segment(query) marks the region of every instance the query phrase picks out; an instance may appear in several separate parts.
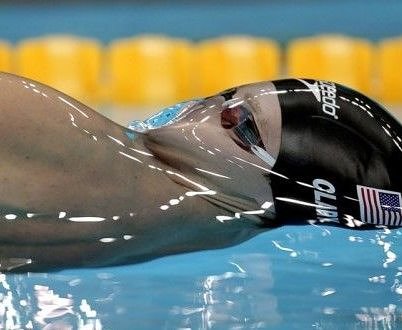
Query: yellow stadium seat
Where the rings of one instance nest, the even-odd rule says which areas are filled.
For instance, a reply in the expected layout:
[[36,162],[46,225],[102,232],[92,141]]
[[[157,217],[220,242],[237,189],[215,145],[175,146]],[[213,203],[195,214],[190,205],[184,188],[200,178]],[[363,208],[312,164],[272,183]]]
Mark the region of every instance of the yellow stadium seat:
[[191,77],[193,49],[191,43],[183,40],[151,35],[133,38],[117,40],[110,45],[108,55],[108,77],[112,101],[116,104],[123,105],[140,105],[144,106],[169,104],[192,97],[193,91]]
[[335,35],[325,35],[321,36],[299,39],[290,43],[287,52],[287,72],[290,77],[311,78],[338,82],[366,93],[371,93],[372,89],[373,51],[372,45],[367,41],[359,39]]
[[11,71],[11,46],[6,42],[0,41],[0,71]]
[[20,43],[17,52],[17,70],[20,75],[45,83],[82,101],[93,103],[99,102],[101,58],[101,46],[97,41],[69,36],[50,36],[39,38],[26,40]]
[[387,39],[380,43],[378,49],[378,97],[384,102],[392,104],[402,104],[402,69],[401,65],[402,53],[402,37],[400,38]]
[[276,79],[279,74],[280,49],[277,43],[271,40],[241,36],[229,36],[205,41],[198,46],[197,57],[197,74],[195,78],[198,82],[198,86],[199,92],[203,95],[210,95],[228,88],[238,85],[265,80]]

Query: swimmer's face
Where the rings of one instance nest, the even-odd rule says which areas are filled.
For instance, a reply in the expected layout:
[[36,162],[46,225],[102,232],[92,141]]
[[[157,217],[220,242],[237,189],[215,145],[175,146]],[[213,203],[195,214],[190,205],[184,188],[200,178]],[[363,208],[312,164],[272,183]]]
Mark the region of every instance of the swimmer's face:
[[[281,114],[277,94],[269,92],[276,90],[271,83],[266,82],[242,86],[231,89],[199,101],[192,101],[179,105],[182,109],[178,110],[174,107],[169,108],[176,113],[165,113],[165,119],[155,116],[151,118],[151,124],[162,122],[162,126],[154,130],[149,131],[149,135],[164,145],[174,145],[184,151],[193,153],[193,157],[197,154],[205,154],[200,158],[227,157],[240,156],[248,158],[256,156],[265,163],[267,167],[272,168],[279,153],[281,130]],[[167,121],[168,116],[175,117]],[[161,142],[160,136],[165,136]]]
[[205,99],[184,105],[182,110],[176,114],[174,119],[158,128],[147,131],[145,137],[145,144],[161,161],[187,175],[195,175],[197,180],[201,179],[217,185],[223,191],[243,191],[250,196],[269,196],[269,187],[266,183],[267,175],[274,165],[279,152],[281,133],[281,114],[278,99],[275,93],[269,94],[275,87],[270,83],[258,83],[229,90]]
[[257,83],[259,84],[246,85],[226,91],[219,95],[225,99],[221,106],[221,124],[223,128],[227,130],[228,135],[242,148],[260,157],[264,154],[265,156],[263,160],[272,168],[275,162],[279,152],[281,132],[281,114],[279,102],[275,93],[270,93],[276,90],[271,83]]

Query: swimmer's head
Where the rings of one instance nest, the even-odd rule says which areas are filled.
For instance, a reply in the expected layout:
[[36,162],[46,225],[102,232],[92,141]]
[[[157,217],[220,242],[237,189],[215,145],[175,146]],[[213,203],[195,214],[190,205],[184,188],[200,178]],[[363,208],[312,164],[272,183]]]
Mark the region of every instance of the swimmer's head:
[[[324,179],[332,185],[337,194],[350,197],[356,202],[347,209],[357,208],[356,190],[358,185],[379,188],[389,191],[400,191],[401,183],[399,165],[402,161],[400,140],[402,135],[400,125],[378,105],[360,93],[330,82],[288,79],[272,82],[266,82],[240,86],[192,103],[187,103],[164,125],[144,132],[144,143],[158,159],[181,175],[181,184],[193,190],[196,183],[218,192],[216,199],[221,205],[231,199],[254,200],[260,207],[266,201],[272,201],[269,211],[275,212],[283,218],[290,218],[296,214],[300,216],[299,205],[305,205],[306,217],[315,217],[315,206],[319,203],[313,182]],[[254,210],[252,205],[242,209]],[[292,201],[298,201],[292,209]]]
[[243,194],[263,203],[271,194],[268,175],[275,163],[279,152],[281,137],[281,111],[273,83],[265,82],[238,87],[197,101],[192,101],[168,108],[144,122],[146,125],[135,123],[132,128],[144,134],[144,142],[147,147],[159,160],[177,170],[191,180],[209,187],[213,186],[218,191],[229,193]]
[[244,152],[258,157],[267,167],[272,168],[279,153],[281,130],[281,116],[280,107],[274,85],[269,82],[265,82],[241,86],[224,91],[218,94],[204,99],[182,102],[164,109],[144,121],[133,121],[129,127],[134,130],[145,134],[159,140],[158,136],[168,134],[169,138],[163,139],[162,144],[170,145],[173,141],[176,146],[189,146],[194,155],[206,149],[211,158],[215,152],[225,153],[228,158],[239,153],[244,156]]

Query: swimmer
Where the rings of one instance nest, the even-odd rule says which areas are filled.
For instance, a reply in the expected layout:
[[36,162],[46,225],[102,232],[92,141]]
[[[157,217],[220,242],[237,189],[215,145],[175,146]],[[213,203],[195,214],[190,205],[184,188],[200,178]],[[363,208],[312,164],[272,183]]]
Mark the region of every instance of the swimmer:
[[6,73],[0,73],[0,259],[2,271],[39,271],[81,266],[96,267],[141,262],[172,254],[231,246],[280,225],[315,223],[359,229],[402,225],[401,201],[402,179],[398,169],[402,162],[402,132],[400,124],[378,104],[358,92],[330,82],[298,79],[290,79],[244,85],[201,100],[185,102],[169,108],[143,122],[135,121],[128,127],[120,126],[70,97],[38,82]]

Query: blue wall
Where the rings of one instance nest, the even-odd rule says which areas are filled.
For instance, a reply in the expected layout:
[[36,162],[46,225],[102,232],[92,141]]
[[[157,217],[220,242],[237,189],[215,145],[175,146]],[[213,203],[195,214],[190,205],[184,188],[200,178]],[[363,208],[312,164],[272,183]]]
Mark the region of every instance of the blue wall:
[[222,1],[218,3],[211,1],[190,1],[116,2],[111,1],[93,2],[64,2],[53,6],[51,2],[39,3],[27,3],[18,5],[11,2],[0,4],[0,38],[15,42],[25,38],[51,33],[70,33],[83,36],[94,37],[104,42],[117,38],[135,35],[141,33],[160,33],[197,40],[224,34],[248,34],[275,38],[282,43],[296,37],[320,33],[333,32],[368,38],[375,41],[385,37],[402,35],[402,0],[377,1],[371,0],[341,1],[313,0],[302,0],[264,1],[250,0],[248,1]]

